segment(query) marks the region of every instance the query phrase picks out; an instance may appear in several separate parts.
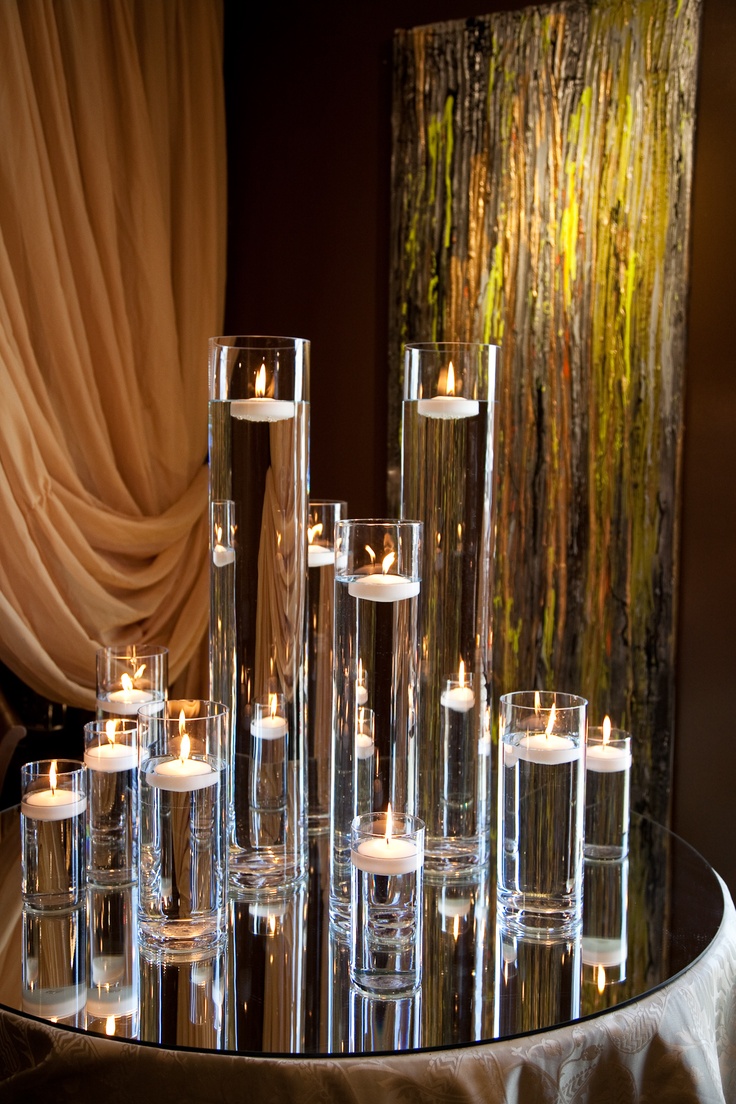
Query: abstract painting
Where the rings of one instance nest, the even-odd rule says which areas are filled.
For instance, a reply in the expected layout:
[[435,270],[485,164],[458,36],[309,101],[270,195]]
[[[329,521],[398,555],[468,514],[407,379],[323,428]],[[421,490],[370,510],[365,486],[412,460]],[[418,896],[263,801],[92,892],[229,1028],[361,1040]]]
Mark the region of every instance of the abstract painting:
[[589,698],[589,723],[600,724],[605,713],[635,736],[634,806],[666,824],[669,814],[674,724],[675,624],[690,206],[701,0],[567,0],[552,4],[396,32],[394,52],[389,434],[389,494],[397,504],[394,474],[399,470],[403,343],[411,340],[476,340],[501,345],[502,373],[498,418],[494,624],[494,692],[537,687],[577,692]]

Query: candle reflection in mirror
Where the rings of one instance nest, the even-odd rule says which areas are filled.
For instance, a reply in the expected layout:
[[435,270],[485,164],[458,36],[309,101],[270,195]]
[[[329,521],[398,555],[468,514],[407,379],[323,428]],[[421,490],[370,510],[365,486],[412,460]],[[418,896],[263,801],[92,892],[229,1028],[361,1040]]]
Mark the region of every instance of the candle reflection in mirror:
[[371,1054],[383,1051],[402,1051],[419,1048],[422,1044],[421,1029],[422,987],[410,996],[389,999],[372,997],[351,985],[349,993],[349,1018],[348,1049],[353,1054]]

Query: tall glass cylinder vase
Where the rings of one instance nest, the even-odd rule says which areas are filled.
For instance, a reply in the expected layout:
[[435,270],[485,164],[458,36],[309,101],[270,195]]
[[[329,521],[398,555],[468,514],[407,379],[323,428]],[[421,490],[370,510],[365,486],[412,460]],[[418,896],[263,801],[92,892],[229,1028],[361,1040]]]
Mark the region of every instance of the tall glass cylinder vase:
[[417,802],[417,607],[420,591],[421,523],[413,521],[348,520],[337,523],[335,546],[335,637],[333,671],[332,786],[330,825],[330,913],[333,924],[345,933],[349,932],[351,868],[350,835],[352,820],[360,814],[386,811],[390,802],[393,812],[414,814]]
[[310,499],[308,534],[308,752],[309,769],[308,784],[308,824],[311,833],[327,832],[329,828],[330,794],[330,774],[334,624],[335,532],[336,523],[347,515],[347,504],[343,501]]
[[405,347],[402,447],[402,516],[423,521],[422,590],[419,602],[421,755],[419,762],[419,816],[426,822],[425,867],[427,874],[466,876],[486,863],[489,857],[491,772],[491,621],[494,514],[494,431],[499,354],[497,346],[468,343],[436,342]]
[[[211,695],[231,708],[228,810],[231,884],[241,891],[276,892],[307,875],[306,743],[307,535],[309,342],[299,338],[239,337],[211,338],[209,369],[210,500],[212,527],[212,605],[210,621]],[[263,789],[257,776],[259,758],[252,754],[259,741],[252,728],[255,702],[269,701],[270,695],[283,700],[286,734],[284,742],[285,765],[282,807],[265,821],[251,798]]]

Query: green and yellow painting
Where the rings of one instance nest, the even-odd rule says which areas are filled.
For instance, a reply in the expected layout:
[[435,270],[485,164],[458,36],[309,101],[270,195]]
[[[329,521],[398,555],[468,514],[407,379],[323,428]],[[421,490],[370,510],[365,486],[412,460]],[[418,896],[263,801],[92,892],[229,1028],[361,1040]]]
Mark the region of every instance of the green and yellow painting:
[[502,349],[501,396],[498,410],[494,630],[494,691],[546,688],[582,693],[589,700],[589,723],[600,724],[605,713],[635,738],[634,807],[667,822],[674,732],[674,660],[688,257],[700,0],[577,0],[396,32],[394,58],[390,440],[389,471],[399,470],[402,345],[408,340],[466,340],[498,343]]

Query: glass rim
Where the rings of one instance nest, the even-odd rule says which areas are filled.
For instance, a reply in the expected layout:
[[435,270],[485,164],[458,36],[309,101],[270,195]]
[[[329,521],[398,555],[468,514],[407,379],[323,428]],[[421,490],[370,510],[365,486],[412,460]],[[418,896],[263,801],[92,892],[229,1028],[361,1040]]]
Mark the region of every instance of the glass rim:
[[539,708],[547,710],[554,704],[556,711],[577,709],[588,706],[588,700],[582,696],[571,692],[548,690],[518,690],[510,692],[501,695],[499,701],[501,706],[510,706],[516,709],[527,709],[532,712],[536,711],[535,695],[539,695]]
[[235,334],[231,335],[214,336],[209,339],[210,348],[222,348],[251,350],[255,351],[261,349],[271,351],[279,349],[293,349],[301,345],[310,345],[311,341],[307,338],[273,335],[241,335]]

